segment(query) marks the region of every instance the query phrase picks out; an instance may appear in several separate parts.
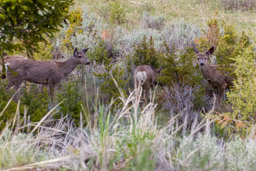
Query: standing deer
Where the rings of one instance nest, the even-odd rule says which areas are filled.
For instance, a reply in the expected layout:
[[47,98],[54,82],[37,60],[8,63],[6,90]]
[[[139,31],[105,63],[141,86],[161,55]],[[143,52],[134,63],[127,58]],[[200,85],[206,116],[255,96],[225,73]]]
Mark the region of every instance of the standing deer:
[[212,47],[205,53],[200,53],[196,48],[194,44],[193,45],[194,50],[197,55],[198,58],[197,59],[199,66],[200,69],[203,75],[203,76],[214,89],[215,87],[218,91],[217,102],[217,107],[220,107],[221,101],[225,91],[225,89],[232,85],[233,78],[227,74],[223,73],[216,68],[219,66],[215,65],[210,65],[208,61],[210,55],[212,55],[214,51],[214,47]]
[[27,81],[38,84],[49,85],[52,103],[53,103],[55,86],[64,78],[74,70],[77,66],[79,64],[89,65],[90,63],[85,56],[88,49],[89,48],[78,51],[76,47],[73,53],[73,54],[70,58],[63,62],[51,61],[37,61],[23,58],[22,60],[18,58],[19,59],[12,60],[11,62],[7,63],[8,67],[12,69],[16,74],[14,74],[8,70],[7,71],[7,77],[8,81],[7,90],[12,87],[14,86],[16,90],[20,87],[23,81]]
[[140,65],[142,66],[137,66],[134,72],[134,82],[136,90],[139,86],[143,86],[142,87],[144,91],[144,96],[145,100],[149,98],[149,94],[150,88],[153,89],[157,82],[157,76],[160,74],[161,70],[162,69],[154,69],[152,66],[148,65]]

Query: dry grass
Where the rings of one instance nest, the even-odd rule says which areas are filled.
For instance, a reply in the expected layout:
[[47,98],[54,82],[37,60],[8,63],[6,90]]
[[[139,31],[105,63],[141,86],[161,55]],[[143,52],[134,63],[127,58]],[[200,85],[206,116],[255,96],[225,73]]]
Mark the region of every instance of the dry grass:
[[[253,138],[253,134],[249,135],[247,140],[236,139],[229,142],[223,142],[223,140],[211,135],[211,126],[215,121],[208,119],[208,115],[212,115],[212,109],[199,124],[196,120],[188,130],[187,122],[179,123],[179,118],[183,117],[183,113],[173,115],[165,125],[159,125],[157,119],[155,111],[156,107],[153,100],[149,104],[143,105],[140,103],[141,93],[141,89],[131,92],[127,98],[121,95],[122,104],[113,114],[111,109],[114,101],[107,106],[98,106],[98,111],[94,117],[90,117],[85,113],[81,113],[81,120],[87,120],[87,126],[78,128],[73,126],[72,122],[66,118],[62,118],[53,124],[49,124],[49,117],[54,114],[52,109],[39,123],[31,123],[14,128],[16,131],[11,132],[10,127],[2,131],[0,135],[0,168],[3,170],[19,170],[43,168],[54,169],[59,169],[63,168],[73,170],[120,170],[124,169],[133,170],[178,170],[183,169],[196,170],[200,169],[221,170],[225,168],[242,169],[255,169],[254,159],[256,150],[256,143]],[[34,134],[22,133],[23,128],[29,126],[33,127]],[[232,155],[240,154],[236,157]],[[244,159],[240,159],[241,155]]]

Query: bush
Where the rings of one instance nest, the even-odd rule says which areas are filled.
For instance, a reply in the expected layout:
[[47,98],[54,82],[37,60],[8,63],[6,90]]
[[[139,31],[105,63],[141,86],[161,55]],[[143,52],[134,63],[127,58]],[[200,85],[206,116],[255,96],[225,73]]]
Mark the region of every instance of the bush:
[[[0,117],[0,133],[4,127],[5,129],[6,123],[11,124],[11,122],[15,115],[17,109],[17,105],[16,103],[12,101],[8,106],[5,111]],[[15,93],[12,91],[7,92],[5,87],[7,86],[7,83],[0,78],[0,95],[1,93],[0,100],[0,113],[1,113],[7,104],[8,102],[11,98],[12,96],[10,95]],[[23,114],[22,106],[19,110],[20,114]]]
[[148,43],[147,41],[147,37],[145,36],[144,35],[143,40],[140,44],[136,45],[135,46],[135,51],[132,57],[130,57],[132,61],[135,65],[135,66],[144,65],[150,65],[155,68],[159,68],[161,65],[162,54],[157,51],[154,44],[154,39],[151,37],[150,36]]
[[[169,94],[169,100],[175,100],[175,98],[180,98],[183,96],[188,98],[193,101],[194,109],[202,107],[204,103],[203,97],[205,92],[202,83],[203,78],[199,71],[198,66],[194,65],[194,61],[196,57],[194,52],[191,47],[187,49],[186,52],[180,53],[174,50],[174,48],[171,50],[165,42],[163,46],[166,48],[164,55],[164,57],[162,60],[162,65],[163,69],[160,76],[159,81],[171,88],[169,88],[169,92],[165,95]],[[181,104],[178,102],[174,102],[173,107],[178,108],[182,111],[183,107],[185,108],[189,106],[179,106],[174,104]],[[193,97],[186,96],[190,89]],[[171,104],[171,101],[167,101],[166,104]],[[182,103],[186,104],[183,98]]]
[[25,87],[24,86],[21,90],[22,97],[21,95],[21,104],[25,106],[27,109],[27,113],[30,117],[30,121],[33,122],[37,122],[39,121],[47,114],[49,101],[50,101],[48,95],[47,89],[44,89],[43,92],[39,92],[38,88],[36,84],[32,84],[32,85]]
[[[107,101],[109,102],[112,98],[116,99],[116,98],[120,97],[120,92],[117,87],[118,86],[124,93],[124,95],[126,95],[127,87],[128,81],[129,83],[129,78],[125,78],[125,71],[127,68],[121,66],[122,64],[123,63],[115,64],[111,63],[111,58],[104,58],[104,61],[103,72],[95,72],[94,74],[97,78],[101,80],[100,88],[106,97],[106,98],[102,99],[106,102]],[[116,81],[117,85],[115,84],[114,80]],[[117,101],[118,104],[121,101]]]
[[75,82],[68,81],[62,88],[62,89],[59,94],[58,92],[57,98],[57,102],[59,102],[63,101],[64,102],[60,104],[60,112],[54,116],[54,117],[58,119],[62,117],[60,116],[64,116],[68,115],[71,120],[74,121],[74,122],[77,127],[80,123],[80,113],[82,110],[81,105],[83,104],[82,97],[83,94],[81,92],[78,81],[73,81]]
[[241,132],[245,134],[250,127],[256,122],[255,114],[256,108],[256,95],[255,97],[256,89],[256,79],[255,81],[256,76],[255,63],[255,58],[254,46],[250,46],[245,49],[243,54],[238,55],[235,59],[235,66],[234,75],[238,78],[234,81],[234,85],[230,92],[227,93],[228,101],[231,105],[232,111],[226,113],[228,119],[225,119],[223,124],[231,124],[236,129],[233,131]]
[[[13,101],[9,104],[7,108],[3,114],[0,118],[0,130],[1,130],[5,127],[7,123],[11,124],[10,122],[13,120],[17,110],[18,110],[19,118],[23,118],[25,114],[27,118],[29,119],[26,118],[28,122],[37,122],[41,120],[47,113],[49,100],[47,91],[45,89],[42,93],[38,91],[37,85],[33,84],[26,88],[24,87],[21,88],[20,102],[19,110],[17,104]],[[1,80],[0,89],[1,96],[0,99],[0,111],[2,111],[5,106],[10,99],[12,94],[15,94],[12,90],[7,92],[5,88],[6,84],[2,81]],[[27,113],[24,112],[24,108],[26,108],[25,112]]]
[[109,6],[110,14],[110,22],[114,24],[119,24],[119,25],[124,23],[125,21],[125,13],[124,9],[120,3],[119,0],[115,0],[111,2],[110,2]]
[[161,32],[157,30],[153,29],[138,28],[140,29],[135,29],[133,30],[129,33],[123,33],[118,40],[117,47],[118,51],[122,54],[130,55],[130,54],[134,53],[135,49],[135,47],[142,43],[145,35],[147,38],[152,37],[153,41],[154,39],[154,44],[156,49],[159,50],[161,49],[162,41],[163,40]]
[[106,30],[108,26],[105,24],[104,24],[103,20],[93,13],[89,13],[86,9],[83,9],[82,17],[82,21],[81,26],[78,26],[77,29],[79,29],[75,32],[75,36],[72,36],[71,40],[73,48],[74,47],[76,47],[81,49],[87,47],[88,47],[92,50],[94,50],[97,46],[99,42],[99,38],[100,40],[102,36],[104,30]]
[[256,1],[254,0],[221,0],[221,4],[224,9],[227,10],[233,10],[231,11],[240,10],[244,11],[255,10],[256,8]]
[[200,29],[193,25],[186,23],[184,19],[182,20],[176,21],[175,23],[171,23],[167,24],[162,32],[163,36],[163,40],[165,40],[169,48],[175,47],[177,49],[182,51],[188,47],[191,47],[191,45],[195,38],[201,35]]
[[150,15],[148,12],[144,12],[143,14],[143,18],[144,22],[146,28],[150,28],[158,30],[161,30],[164,26],[165,18],[162,16],[153,17],[151,16]]

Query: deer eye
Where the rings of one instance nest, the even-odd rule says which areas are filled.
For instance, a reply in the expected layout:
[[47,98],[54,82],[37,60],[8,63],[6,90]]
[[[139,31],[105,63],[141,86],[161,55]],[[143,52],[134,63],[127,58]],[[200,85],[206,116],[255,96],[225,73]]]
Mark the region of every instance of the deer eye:
[[206,57],[205,60],[207,59]]

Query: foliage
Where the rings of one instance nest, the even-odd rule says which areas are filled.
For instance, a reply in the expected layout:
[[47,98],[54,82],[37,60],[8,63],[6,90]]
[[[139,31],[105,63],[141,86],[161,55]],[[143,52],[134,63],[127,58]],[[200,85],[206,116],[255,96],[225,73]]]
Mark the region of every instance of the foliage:
[[185,84],[193,86],[193,85],[197,85],[202,79],[203,78],[199,75],[194,73],[198,72],[198,68],[195,66],[193,64],[195,57],[196,59],[195,54],[192,48],[188,48],[186,53],[180,53],[170,49],[166,43],[164,43],[164,45],[166,49],[165,58],[164,56],[162,64],[163,66],[163,70],[161,73],[161,79],[160,77],[161,82],[162,82],[167,85],[171,85],[176,83],[181,84]]
[[[5,111],[3,115],[1,116],[0,117],[0,132],[5,127],[7,123],[10,124],[11,124],[12,119],[13,119],[17,109],[17,105],[16,103],[12,101],[8,106]],[[5,107],[10,99],[11,98],[11,94],[13,94],[13,91],[11,91],[7,92],[5,87],[7,86],[7,83],[0,79],[0,95],[1,93],[0,100],[0,111],[2,112]],[[19,111],[21,113],[23,112],[22,108],[20,108]]]
[[[187,49],[187,52],[181,53],[178,52],[172,49],[172,51],[165,42],[163,46],[166,48],[166,53],[164,53],[164,57],[162,61],[162,66],[163,68],[161,72],[161,76],[159,77],[159,81],[163,83],[163,84],[171,87],[175,87],[177,84],[179,87],[183,87],[184,85],[189,86],[194,88],[193,91],[193,99],[191,99],[195,105],[196,108],[200,108],[204,104],[203,101],[203,96],[205,92],[202,86],[202,82],[203,78],[201,74],[197,74],[199,73],[198,67],[194,65],[195,55],[195,54],[191,47]],[[175,96],[177,87],[174,90],[169,92]],[[197,88],[200,87],[202,88]]]
[[25,48],[29,57],[31,57],[33,52],[37,50],[39,42],[46,41],[46,37],[53,37],[53,33],[57,31],[68,14],[69,7],[72,3],[72,0],[45,0],[33,1],[25,0],[21,1],[15,0],[10,0],[6,1],[0,1],[0,23],[4,23],[0,27],[0,35],[1,33],[0,42],[0,51],[6,50],[8,51],[12,51],[17,48],[21,49]]
[[101,65],[105,63],[106,61],[106,65],[110,64],[111,60],[111,58],[109,58],[109,53],[108,53],[106,45],[103,40],[99,39],[98,42],[97,46],[93,49],[89,49],[89,52],[88,50],[87,55],[90,60],[91,61],[95,60],[97,64],[101,64]]
[[[112,98],[116,99],[116,98],[120,96],[120,92],[117,86],[122,90],[127,90],[127,88],[126,88],[129,81],[129,78],[125,78],[125,72],[126,68],[121,66],[122,64],[123,63],[118,64],[114,64],[111,62],[112,58],[107,58],[103,57],[105,58],[101,58],[104,64],[103,69],[105,71],[101,72],[95,72],[94,74],[97,78],[101,80],[103,82],[100,84],[100,88],[102,92],[106,95],[108,99],[107,101],[108,101]],[[116,102],[119,103],[120,101]]]
[[154,29],[138,28],[139,29],[135,29],[128,33],[125,32],[125,30],[121,32],[120,38],[118,39],[117,48],[120,53],[120,54],[129,55],[135,52],[135,47],[142,43],[145,35],[146,37],[147,38],[152,37],[152,38],[154,41],[155,48],[158,50],[160,50],[162,45],[163,37],[162,33],[159,31]]
[[89,50],[94,50],[98,45],[102,36],[104,30],[106,30],[107,26],[103,21],[101,17],[100,19],[95,13],[89,13],[86,8],[84,8],[82,14],[82,22],[80,26],[77,26],[73,36],[71,38],[72,46],[75,47],[82,49],[83,48],[88,47],[91,49]]
[[[54,153],[47,150],[41,149],[36,145],[36,143],[32,144],[35,140],[35,139],[31,134],[19,133],[17,135],[13,134],[10,130],[6,130],[1,136],[0,139],[0,167],[1,169],[5,169],[12,168],[25,165],[28,164],[34,163],[51,159],[55,157]],[[20,169],[18,170],[22,170],[24,169]]]
[[247,47],[251,45],[250,39],[243,31],[241,35],[237,35],[237,34],[233,26],[229,25],[225,25],[224,30],[224,34],[220,39],[217,51],[216,52],[216,59],[219,65],[220,64],[221,64],[219,68],[223,71],[226,72],[230,73],[231,75],[235,76],[232,71],[234,70],[234,66],[230,65],[234,63],[237,56],[242,55]]
[[73,37],[76,32],[81,33],[83,33],[83,30],[81,29],[82,21],[83,21],[82,14],[83,12],[81,8],[79,7],[70,12],[68,18],[69,23],[68,28],[64,28],[65,30],[65,32],[63,36],[62,42],[69,50],[73,49],[71,41],[72,35]]
[[150,65],[156,69],[160,67],[162,65],[160,65],[162,57],[161,53],[158,52],[155,48],[154,41],[152,37],[150,37],[148,42],[147,43],[147,38],[144,34],[143,40],[141,43],[136,46],[135,47],[135,51],[132,57],[131,58],[132,62],[136,65],[134,66],[145,65]]
[[169,48],[173,48],[177,49],[181,51],[185,50],[187,47],[191,47],[191,45],[195,38],[201,35],[201,33],[200,29],[195,26],[195,25],[188,23],[183,19],[176,21],[175,22],[166,24],[166,25],[162,32],[163,37],[162,40],[165,40]]
[[37,122],[39,121],[47,114],[49,101],[48,93],[46,87],[41,91],[43,92],[39,92],[38,87],[37,85],[33,84],[31,85],[21,89],[21,92],[22,96],[20,97],[21,101],[21,104],[27,108],[27,115],[31,116],[30,117],[30,121],[33,122]]
[[119,0],[112,0],[114,1],[110,2],[109,6],[110,16],[110,22],[114,24],[119,24],[119,25],[124,23],[125,21],[125,14],[124,7],[120,4]]
[[253,46],[248,46],[244,51],[244,53],[239,55],[234,59],[236,68],[235,66],[234,75],[238,78],[234,81],[234,85],[231,92],[227,93],[228,101],[231,105],[232,110],[226,114],[229,119],[224,120],[223,125],[229,124],[233,125],[235,129],[234,131],[239,131],[237,132],[244,131],[241,133],[246,133],[246,130],[252,126],[256,121],[255,115],[256,107],[256,100],[255,96],[256,90],[256,79],[255,81],[256,76],[255,63],[254,65],[255,59],[255,54]]
[[155,16],[157,17],[150,16],[150,13],[145,11],[143,13],[143,18],[146,28],[150,28],[160,30],[164,27],[165,18],[162,16]]
[[57,119],[61,118],[61,116],[65,116],[68,115],[71,120],[73,120],[77,127],[79,125],[80,121],[80,114],[82,110],[81,105],[83,104],[82,97],[82,93],[80,93],[79,81],[73,81],[75,82],[68,81],[63,87],[61,92],[57,95],[57,101],[59,102],[63,101],[60,105],[60,112],[54,116]]
[[47,40],[46,42],[40,42],[39,45],[37,52],[34,53],[33,58],[36,60],[49,60],[53,59],[53,57],[54,45],[50,42],[52,41]]

